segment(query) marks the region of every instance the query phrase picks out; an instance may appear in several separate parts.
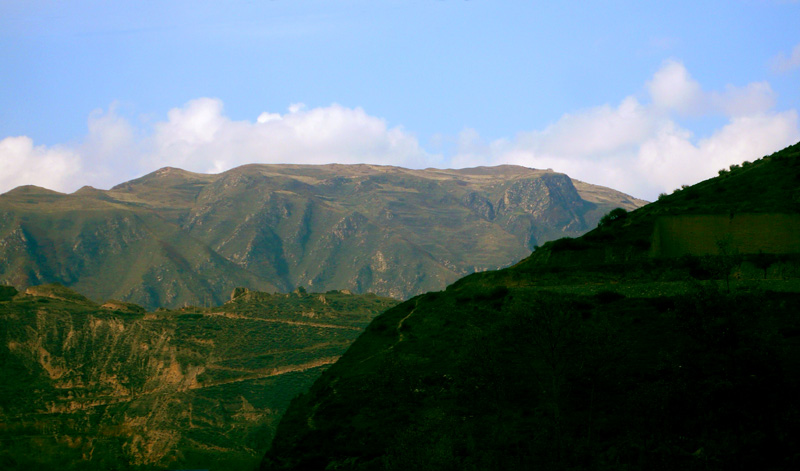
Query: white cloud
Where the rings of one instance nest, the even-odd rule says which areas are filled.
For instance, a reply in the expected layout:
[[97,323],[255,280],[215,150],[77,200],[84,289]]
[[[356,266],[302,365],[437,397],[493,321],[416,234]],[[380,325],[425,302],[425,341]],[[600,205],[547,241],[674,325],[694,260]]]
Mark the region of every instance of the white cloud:
[[[767,81],[738,86],[729,85],[721,90],[704,90],[679,61],[668,61],[644,84],[645,98],[626,97],[615,105],[604,105],[569,113],[547,127],[488,142],[474,129],[466,129],[456,138],[454,154],[447,157],[425,151],[414,136],[400,127],[391,127],[382,119],[368,114],[362,109],[334,105],[312,108],[296,102],[283,113],[265,111],[252,120],[234,120],[225,115],[222,101],[214,98],[198,98],[168,112],[166,119],[141,130],[119,115],[116,106],[93,112],[88,119],[88,135],[78,144],[70,146],[37,146],[27,137],[10,137],[0,141],[0,193],[21,184],[34,184],[62,191],[73,191],[85,184],[106,188],[165,166],[174,166],[197,172],[219,172],[248,163],[371,163],[419,168],[515,164],[538,168],[550,168],[588,182],[606,185],[646,199],[654,199],[658,193],[714,176],[718,170],[732,164],[761,157],[800,140],[800,129],[796,110],[774,111],[776,97]],[[681,119],[709,116],[724,116],[727,122],[718,129],[697,137]],[[431,142],[447,140],[441,135]]]
[[149,150],[145,158],[145,168],[152,168],[168,165],[200,172],[218,172],[249,163],[367,163],[413,166],[422,165],[433,157],[423,151],[414,137],[398,127],[389,128],[384,120],[368,115],[362,108],[347,108],[335,104],[328,107],[307,109],[301,104],[293,104],[285,115],[264,112],[253,122],[232,120],[224,115],[222,101],[202,97],[187,103],[184,107],[170,111],[166,122],[158,123],[149,142]]
[[705,98],[699,83],[695,81],[681,63],[674,61],[667,61],[662,66],[653,76],[652,80],[646,84],[654,105],[672,111],[676,111],[683,114],[694,114],[702,112],[705,107]]
[[[515,164],[538,168],[552,168],[578,179],[615,188],[646,199],[654,199],[659,193],[715,176],[718,170],[743,161],[756,159],[797,142],[800,138],[800,129],[797,112],[793,110],[781,112],[770,111],[775,103],[774,94],[767,82],[752,83],[742,87],[727,86],[723,91],[704,91],[680,62],[668,61],[645,85],[651,96],[651,103],[644,105],[631,96],[623,99],[617,107],[605,105],[566,115],[543,130],[519,133],[512,141],[504,139],[485,144],[474,130],[462,134],[457,156],[453,157],[454,166],[478,165]],[[679,124],[678,118],[687,115],[695,117],[720,114],[728,118],[728,123],[706,137],[697,138],[692,132]]]
[[536,143],[540,152],[547,154],[560,153],[558,154],[577,156],[589,154],[599,155],[607,155],[631,148],[647,136],[652,134],[658,122],[658,116],[650,112],[633,97],[627,97],[616,108],[606,105],[590,109],[574,114],[566,114],[554,124],[540,132],[522,133],[517,139],[522,142]]
[[305,104],[301,103],[296,103],[291,105],[290,105],[288,109],[291,114],[295,114],[298,113],[306,108]]
[[81,159],[74,151],[64,148],[56,147],[34,146],[32,140],[24,135],[17,137],[8,137],[0,141],[0,193],[5,192],[17,186],[31,184],[59,191],[66,191],[74,186],[74,181],[81,169]]
[[257,119],[257,122],[261,124],[271,121],[279,120],[282,119],[281,115],[279,114],[275,114],[267,112],[262,112]]
[[707,99],[710,105],[710,110],[718,112],[726,116],[733,117],[753,115],[767,112],[774,107],[776,99],[775,95],[770,86],[767,82],[755,82],[741,88],[727,85],[724,92],[712,92],[707,95]]
[[83,173],[84,183],[100,187],[108,187],[121,182],[117,179],[123,176],[134,176],[139,172],[140,144],[140,137],[133,126],[124,118],[118,115],[116,104],[112,104],[108,110],[93,110],[88,119],[88,134],[82,143],[76,148],[76,153],[81,156],[83,163]]
[[718,170],[748,160],[754,160],[798,141],[800,134],[798,130],[798,116],[795,110],[781,113],[763,114],[733,118],[729,123],[708,137],[694,143],[691,134],[675,125],[665,127],[656,135],[642,143],[636,159],[637,166],[634,171],[640,178],[639,191],[646,191],[648,187],[664,191],[672,190],[683,184],[691,184],[716,175]]
[[666,112],[676,112],[680,115],[689,116],[700,116],[710,114],[719,114],[731,117],[766,112],[774,106],[775,102],[774,93],[767,82],[756,82],[740,88],[728,84],[723,92],[712,91],[708,92],[704,91],[701,86],[690,74],[683,64],[674,60],[666,61],[646,85],[654,106]]
[[85,184],[106,188],[165,166],[173,166],[197,172],[216,173],[249,163],[368,163],[419,167],[439,164],[441,157],[427,153],[420,147],[416,138],[399,127],[389,127],[383,119],[368,115],[362,108],[349,108],[338,105],[309,109],[302,104],[292,104],[286,114],[264,112],[254,121],[234,121],[224,114],[223,103],[218,99],[198,98],[169,111],[166,120],[154,124],[149,132],[139,132],[124,118],[117,114],[115,104],[105,111],[96,109],[90,116],[88,122],[89,133],[81,143],[70,147],[34,147],[31,139],[25,136],[5,139],[0,150],[0,192],[25,184],[34,184],[62,191],[73,191]]
[[794,69],[800,68],[800,42],[793,49],[791,53],[787,56],[782,52],[772,59],[772,64],[773,71],[780,73],[788,72]]

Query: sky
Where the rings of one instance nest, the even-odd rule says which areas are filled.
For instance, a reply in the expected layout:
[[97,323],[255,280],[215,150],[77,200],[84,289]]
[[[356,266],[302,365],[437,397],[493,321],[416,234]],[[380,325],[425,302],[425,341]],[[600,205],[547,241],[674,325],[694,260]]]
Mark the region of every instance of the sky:
[[790,0],[596,1],[448,0],[82,1],[0,0],[0,193],[26,183],[70,193],[85,185],[104,189],[167,166],[211,174],[249,163],[366,163],[417,168],[454,168],[508,164],[553,170],[650,200],[665,192],[715,176],[719,169],[767,155],[800,141],[800,2]]

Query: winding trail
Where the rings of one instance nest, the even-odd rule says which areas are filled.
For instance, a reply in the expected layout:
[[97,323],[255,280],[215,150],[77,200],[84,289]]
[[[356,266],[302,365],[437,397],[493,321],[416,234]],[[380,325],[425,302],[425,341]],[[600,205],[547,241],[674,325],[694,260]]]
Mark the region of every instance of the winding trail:
[[278,323],[290,325],[295,325],[312,327],[360,331],[364,329],[358,327],[341,325],[301,321],[296,321],[285,319],[274,319],[253,317],[249,317],[231,313],[223,312],[210,312],[203,315],[212,316],[219,316],[234,319],[255,321],[273,323]]
[[402,332],[402,328],[405,321],[411,317],[415,312],[417,308],[417,304],[415,302],[415,307],[404,317],[399,321],[396,327],[396,331],[398,335],[398,340],[391,346],[387,350],[393,349],[394,347],[405,339],[404,333]]
[[405,336],[403,332],[402,333],[402,328],[406,320],[410,318],[415,313],[418,306],[419,299],[417,300],[414,307],[406,316],[399,320],[397,325],[395,329],[397,334],[397,340],[393,344],[386,348],[380,351],[361,360],[359,363],[363,363],[371,359],[380,354],[388,352],[394,349],[400,343],[405,340]]
[[[189,389],[203,389],[228,384],[254,380],[283,375],[289,373],[305,371],[311,369],[332,364],[338,360],[339,356],[322,358],[299,364],[276,367],[263,370],[250,370],[252,374],[224,380],[207,382],[190,386]],[[228,370],[229,368],[222,367],[217,369],[224,369]],[[243,372],[248,370],[238,370]]]

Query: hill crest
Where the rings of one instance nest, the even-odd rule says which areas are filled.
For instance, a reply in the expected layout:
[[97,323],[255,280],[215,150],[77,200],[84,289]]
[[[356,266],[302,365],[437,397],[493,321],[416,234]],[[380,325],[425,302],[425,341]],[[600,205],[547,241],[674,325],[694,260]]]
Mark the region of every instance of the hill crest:
[[359,470],[456,469],[793,469],[798,466],[797,443],[798,416],[788,414],[800,393],[800,349],[797,307],[800,303],[800,246],[788,251],[781,240],[772,253],[738,252],[735,238],[728,246],[704,247],[697,253],[653,254],[650,243],[659,219],[688,217],[723,233],[738,225],[783,224],[794,241],[800,204],[787,196],[797,191],[800,174],[800,144],[752,163],[722,171],[719,177],[685,188],[630,213],[616,210],[583,237],[552,240],[512,267],[465,276],[442,291],[419,295],[379,315],[339,360],[318,379],[308,392],[296,398],[282,419],[272,447],[262,462],[262,470],[341,469]]

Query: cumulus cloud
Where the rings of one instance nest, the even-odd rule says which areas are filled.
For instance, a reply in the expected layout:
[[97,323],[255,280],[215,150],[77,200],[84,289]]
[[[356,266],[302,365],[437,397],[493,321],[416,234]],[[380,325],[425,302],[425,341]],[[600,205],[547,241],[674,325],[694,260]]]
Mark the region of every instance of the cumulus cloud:
[[[654,199],[659,193],[715,176],[719,169],[764,156],[800,140],[797,111],[792,110],[780,112],[772,111],[776,98],[767,82],[752,83],[743,87],[727,86],[723,91],[705,91],[680,62],[667,61],[644,86],[651,98],[650,103],[642,103],[632,96],[624,98],[617,106],[604,105],[564,115],[557,121],[543,130],[519,133],[514,139],[503,139],[486,143],[473,130],[462,134],[457,154],[453,158],[454,166],[465,166],[509,163],[539,168],[551,168],[582,180],[607,186],[647,199]],[[721,115],[727,118],[727,123],[708,136],[699,138],[680,124],[680,117],[693,116]]]
[[724,92],[710,92],[706,98],[709,104],[709,110],[718,112],[726,116],[733,117],[746,116],[768,112],[775,105],[776,97],[770,86],[767,82],[755,82],[743,87],[735,87],[731,85],[727,85]]
[[744,87],[726,86],[724,91],[704,91],[701,86],[690,74],[683,64],[674,60],[666,61],[647,84],[647,89],[655,107],[666,112],[675,112],[680,115],[689,116],[700,116],[710,114],[720,114],[726,116],[739,116],[769,111],[775,104],[775,95],[768,82],[758,82],[749,84]]
[[135,176],[140,170],[138,161],[142,151],[140,137],[135,128],[124,118],[118,115],[116,104],[112,104],[108,110],[94,110],[90,115],[87,123],[89,132],[83,142],[76,148],[76,152],[80,155],[83,163],[82,175],[84,179],[84,183],[100,187],[108,187],[120,182],[118,178],[122,177]]
[[84,184],[105,188],[165,166],[173,166],[197,172],[218,173],[240,165],[255,163],[366,163],[420,167],[440,163],[440,157],[423,151],[415,137],[400,127],[389,127],[384,120],[370,115],[360,108],[349,108],[337,105],[309,109],[302,104],[292,104],[284,114],[264,112],[253,121],[235,121],[225,115],[223,104],[219,99],[199,98],[169,111],[166,120],[155,123],[148,132],[138,130],[117,113],[116,106],[92,112],[88,121],[89,132],[81,143],[70,147],[35,147],[28,137],[7,138],[0,149],[0,164],[4,177],[0,177],[0,191],[6,191],[18,185],[32,183],[64,191],[72,191]]
[[699,83],[695,81],[681,63],[674,61],[667,61],[654,75],[652,79],[646,84],[654,106],[669,110],[673,110],[683,114],[692,114],[701,113],[705,107],[704,95]]
[[[69,146],[38,147],[27,137],[10,137],[0,141],[0,193],[21,184],[35,184],[62,191],[72,191],[85,184],[106,188],[165,166],[174,166],[197,172],[215,173],[248,163],[370,163],[420,168],[515,164],[537,168],[550,168],[588,182],[605,185],[650,200],[660,193],[714,176],[719,169],[768,154],[800,140],[798,117],[796,110],[774,111],[776,96],[767,82],[756,82],[740,86],[729,85],[720,90],[705,90],[682,63],[673,60],[665,62],[643,86],[643,93],[635,93],[613,105],[607,104],[566,114],[543,129],[523,131],[507,138],[485,141],[475,129],[466,129],[457,136],[453,153],[445,156],[425,151],[412,134],[360,109],[335,104],[311,109],[300,103],[290,105],[285,112],[264,111],[252,120],[235,120],[226,115],[222,101],[211,98],[197,98],[169,111],[165,119],[141,129],[118,114],[117,106],[93,112],[88,118],[88,133],[80,143]],[[723,117],[726,123],[712,132],[697,137],[685,122],[706,116]]]
[[[642,143],[636,157],[636,167],[631,170],[640,177],[637,191],[643,193],[649,188],[664,191],[676,188],[683,184],[690,184],[716,175],[719,169],[767,155],[800,139],[797,113],[793,111],[779,113],[753,115],[733,118],[729,123],[708,137],[693,142],[691,133],[672,123],[659,131],[656,135]],[[655,191],[649,191],[651,197]]]
[[606,105],[586,110],[573,114],[566,114],[554,124],[547,127],[544,131],[520,134],[518,138],[519,142],[537,146],[539,151],[546,154],[558,153],[562,155],[579,156],[589,153],[606,155],[610,153],[617,153],[625,149],[630,149],[647,136],[651,135],[658,123],[658,116],[650,112],[634,98],[628,96],[616,108]]
[[367,163],[418,166],[433,158],[419,146],[416,138],[399,127],[389,128],[384,120],[368,115],[362,108],[349,108],[334,104],[328,107],[308,109],[301,104],[292,104],[286,114],[264,112],[254,121],[233,121],[224,115],[222,102],[216,99],[202,98],[187,103],[184,107],[170,110],[167,121],[157,124],[149,143],[150,150],[145,159],[149,167],[170,165],[201,172],[220,172],[236,166],[251,163]]
[[772,59],[772,67],[775,72],[782,73],[788,72],[794,69],[800,68],[800,43],[794,47],[792,51],[788,56],[782,52]]
[[63,191],[71,189],[76,176],[78,176],[82,166],[80,156],[73,151],[65,148],[57,147],[34,146],[33,140],[25,136],[8,137],[0,141],[0,192],[5,192],[17,186],[31,184],[59,191]]

